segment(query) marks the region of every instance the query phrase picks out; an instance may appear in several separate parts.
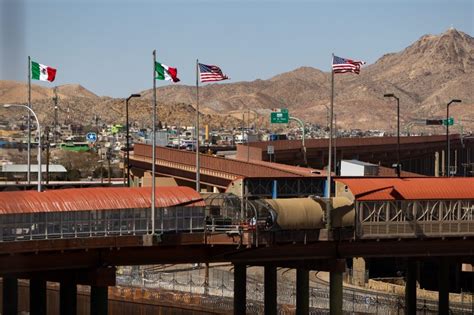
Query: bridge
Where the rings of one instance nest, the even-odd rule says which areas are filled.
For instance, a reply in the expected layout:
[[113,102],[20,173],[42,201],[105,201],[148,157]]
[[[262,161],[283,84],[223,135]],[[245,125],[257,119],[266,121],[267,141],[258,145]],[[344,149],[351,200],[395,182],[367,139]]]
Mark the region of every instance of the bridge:
[[[446,136],[408,136],[400,137],[400,159],[403,170],[429,176],[441,175],[445,175]],[[390,167],[397,162],[397,137],[374,137],[372,138],[337,138],[333,143],[337,162],[343,159],[354,159]],[[280,140],[268,142],[252,142],[248,145],[237,145],[237,158],[243,160],[248,158],[252,160],[271,161],[291,165],[304,165],[304,150],[301,140]],[[474,136],[464,137],[458,134],[453,134],[449,137],[451,153],[452,174],[459,176],[472,176],[473,167],[474,147]],[[321,170],[327,165],[328,153],[328,139],[305,139],[305,146],[308,165]],[[270,156],[266,150],[269,145],[273,146],[274,153]]]
[[[322,170],[327,163],[328,139],[306,139],[306,151],[309,168],[298,166],[304,164],[302,142],[295,140],[286,140],[266,142],[253,142],[248,145],[237,145],[236,159],[228,159],[202,153],[200,159],[201,187],[207,191],[224,192],[233,181],[243,178],[250,182],[252,178],[259,178],[260,182],[278,180],[283,185],[297,186],[297,182],[308,181],[313,182],[324,181],[326,173]],[[415,176],[412,172],[429,176],[445,174],[445,158],[446,138],[442,136],[413,136],[411,137],[401,137],[401,163],[405,176]],[[380,176],[396,176],[390,167],[396,162],[396,137],[379,137],[375,138],[337,138],[336,159],[356,159],[381,165]],[[194,152],[163,147],[156,147],[156,171],[158,176],[172,177],[181,185],[195,187],[196,160]],[[452,174],[460,176],[473,176],[474,167],[474,137],[461,137],[457,135],[451,135]],[[135,144],[133,154],[129,157],[133,184],[134,186],[149,185],[151,180],[152,146],[143,144]],[[270,145],[274,147],[274,154],[269,155],[266,148]]]
[[[416,307],[416,289],[417,265],[420,261],[435,261],[439,266],[439,314],[447,314],[449,307],[449,272],[455,264],[474,262],[474,179],[452,178],[341,178],[336,180],[336,196],[331,201],[316,197],[274,199],[258,198],[243,200],[236,195],[216,193],[200,194],[187,187],[157,187],[155,231],[151,231],[150,188],[92,188],[53,190],[39,193],[34,191],[0,192],[0,274],[3,278],[3,302],[3,314],[13,314],[16,310],[17,279],[30,279],[30,309],[32,314],[46,312],[46,281],[60,282],[60,306],[62,314],[75,314],[77,284],[91,285],[91,313],[107,313],[107,286],[115,286],[115,267],[125,265],[208,262],[232,262],[234,266],[234,314],[245,314],[246,296],[246,265],[265,266],[265,313],[276,314],[276,267],[297,268],[297,312],[308,313],[308,270],[323,270],[331,272],[330,306],[334,310],[342,308],[342,277],[347,258],[366,259],[388,257],[402,261],[406,267],[406,310],[411,314]],[[332,217],[332,228],[327,230],[327,215]],[[365,271],[364,260],[357,266]],[[332,212],[328,212],[328,202],[332,202]]]
[[[226,190],[233,181],[242,178],[257,178],[271,180],[278,178],[285,178],[287,182],[296,182],[299,180],[307,178],[309,182],[322,182],[326,177],[326,172],[314,169],[254,160],[247,161],[243,160],[227,159],[211,155],[201,154],[200,161],[200,177],[201,187],[210,192],[222,192]],[[156,147],[156,176],[173,177],[179,185],[195,187],[196,171],[196,158],[194,152],[163,147]],[[135,144],[133,155],[130,156],[131,178],[134,186],[146,186],[151,184],[152,147],[150,145],[140,144]]]

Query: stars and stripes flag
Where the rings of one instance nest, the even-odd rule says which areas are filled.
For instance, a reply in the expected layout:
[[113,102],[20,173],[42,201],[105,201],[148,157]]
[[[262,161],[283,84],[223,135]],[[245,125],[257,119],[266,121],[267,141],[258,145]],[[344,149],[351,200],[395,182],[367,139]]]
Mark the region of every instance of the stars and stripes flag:
[[334,73],[345,73],[350,72],[358,74],[360,73],[361,64],[362,65],[366,63],[363,61],[356,61],[349,59],[333,56],[333,60],[332,67]]
[[222,73],[222,70],[218,67],[214,65],[207,65],[199,63],[200,82],[211,82],[224,80],[229,79],[226,75]]

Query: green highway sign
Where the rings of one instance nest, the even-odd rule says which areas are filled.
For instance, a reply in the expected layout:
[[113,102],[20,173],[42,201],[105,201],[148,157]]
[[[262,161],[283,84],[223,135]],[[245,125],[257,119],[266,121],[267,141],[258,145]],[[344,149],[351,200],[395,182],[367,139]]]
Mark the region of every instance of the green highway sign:
[[289,114],[288,109],[284,108],[277,112],[271,112],[271,123],[280,123],[287,124],[289,121]]
[[454,120],[452,117],[447,120],[445,118],[443,121],[443,125],[445,126],[447,125],[452,126],[454,124]]

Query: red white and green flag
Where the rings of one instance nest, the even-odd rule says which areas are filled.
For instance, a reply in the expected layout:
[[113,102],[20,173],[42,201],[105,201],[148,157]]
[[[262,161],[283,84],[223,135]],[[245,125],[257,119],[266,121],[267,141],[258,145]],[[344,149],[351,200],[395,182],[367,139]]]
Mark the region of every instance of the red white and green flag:
[[180,80],[177,76],[177,68],[173,68],[155,61],[155,70],[157,74],[157,75],[156,79],[161,80],[170,80],[176,83],[180,81]]
[[34,61],[31,61],[31,78],[34,79],[44,81],[50,81],[50,82],[54,81],[56,74],[56,69],[53,68],[42,64],[40,64]]

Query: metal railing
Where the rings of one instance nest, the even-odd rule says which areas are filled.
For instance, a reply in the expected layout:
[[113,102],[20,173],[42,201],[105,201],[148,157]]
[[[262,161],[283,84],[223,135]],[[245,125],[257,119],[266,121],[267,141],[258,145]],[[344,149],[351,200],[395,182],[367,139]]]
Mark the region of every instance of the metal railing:
[[[151,233],[151,218],[149,209],[119,209],[113,210],[73,211],[14,214],[0,215],[0,241],[14,241],[43,239],[109,236],[142,235]],[[168,208],[159,208],[155,220],[155,225],[157,233],[203,231],[205,227],[204,207],[172,207]]]

